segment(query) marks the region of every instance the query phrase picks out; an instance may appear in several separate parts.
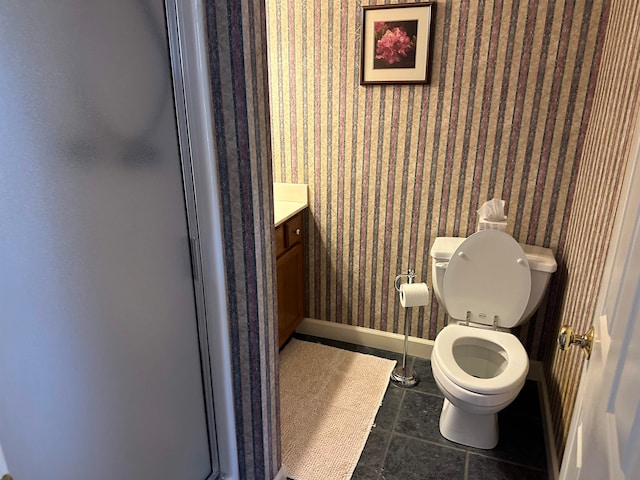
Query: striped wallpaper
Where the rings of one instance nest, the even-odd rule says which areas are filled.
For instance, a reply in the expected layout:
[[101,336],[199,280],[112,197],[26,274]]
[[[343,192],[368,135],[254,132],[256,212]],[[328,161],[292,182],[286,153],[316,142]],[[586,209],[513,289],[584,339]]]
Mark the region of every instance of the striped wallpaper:
[[[549,303],[555,306],[547,311],[551,319],[557,319],[545,333],[543,344],[553,345],[560,324],[569,324],[578,332],[586,331],[594,316],[596,299],[600,284],[626,165],[630,152],[635,123],[640,115],[640,6],[636,0],[615,0],[610,3],[610,13],[606,37],[603,42],[602,54],[590,121],[587,129],[578,172],[575,179],[576,187],[568,227],[563,230],[562,253],[562,268],[557,275],[556,288],[551,294]],[[548,348],[543,356],[555,430],[556,444],[561,455],[565,444],[577,391],[584,357],[578,349],[561,352],[554,348]]]
[[[437,2],[432,82],[430,86],[359,87],[359,4],[268,0],[274,175],[276,180],[309,183],[311,196],[308,313],[315,318],[401,332],[403,325],[389,278],[414,265],[423,279],[429,277],[428,248],[435,235],[466,235],[474,231],[476,207],[493,195],[507,199],[510,231],[521,241],[553,247],[560,265],[542,314],[519,332],[532,357],[544,359],[559,453],[563,449],[582,359],[578,351],[559,354],[553,345],[559,323],[568,323],[583,331],[593,314],[593,293],[598,287],[634,120],[640,108],[640,14],[633,0],[611,1],[610,26],[605,42],[604,31],[609,14],[609,2],[513,1]],[[207,11],[213,103],[222,192],[233,355],[235,409],[242,479],[273,478],[280,466],[277,370],[269,118],[265,72],[264,5],[254,0],[217,2],[207,1]],[[430,310],[413,316],[413,334],[432,339],[443,324],[443,314],[434,303]]]
[[[466,235],[474,231],[476,207],[493,195],[507,199],[510,231],[520,240],[554,248],[561,268],[554,278],[548,303],[520,334],[533,359],[544,357],[558,448],[562,453],[577,387],[576,375],[582,361],[579,351],[559,354],[553,345],[559,323],[569,323],[582,331],[593,315],[592,293],[598,288],[632,129],[640,105],[639,6],[630,0],[612,2],[609,34],[604,42],[604,30],[609,14],[609,2],[441,2],[437,2],[432,82],[430,86],[359,87],[359,4],[268,0],[274,175],[278,181],[309,182],[311,197],[308,311],[312,317],[399,332],[404,326],[388,279],[414,265],[423,278],[429,278],[428,248],[435,235]],[[268,102],[266,97],[264,5],[255,0],[217,2],[207,1],[207,11],[213,103],[222,190],[233,358],[235,404],[241,478],[272,478],[280,466],[272,213]],[[432,339],[443,324],[443,314],[434,303],[430,310],[413,316],[413,334]]]
[[267,57],[264,40],[266,28],[264,3],[258,0],[234,0],[218,1],[208,0],[206,4],[213,114],[215,126],[215,138],[224,225],[225,264],[232,349],[231,363],[240,479],[273,479],[281,467],[277,362],[277,348],[274,233],[267,69]]
[[[590,111],[606,14],[603,1],[541,0],[468,0],[436,2],[431,85],[360,86],[360,8],[377,2],[267,0],[274,181],[309,183],[310,203],[307,276],[309,317],[392,332],[403,332],[404,315],[392,285],[393,277],[413,266],[421,280],[431,283],[429,250],[435,236],[466,236],[475,231],[479,206],[493,196],[507,200],[508,230],[521,242],[550,247],[561,254],[574,193],[577,168]],[[548,343],[542,343],[544,329],[555,325],[553,317],[545,320],[546,304],[536,317],[517,332],[532,358],[540,360]],[[411,311],[411,335],[433,340],[446,319],[434,298],[429,308]]]

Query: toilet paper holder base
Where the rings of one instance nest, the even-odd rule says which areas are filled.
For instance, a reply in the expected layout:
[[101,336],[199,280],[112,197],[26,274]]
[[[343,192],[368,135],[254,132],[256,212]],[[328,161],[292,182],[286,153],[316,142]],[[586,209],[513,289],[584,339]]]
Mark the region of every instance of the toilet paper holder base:
[[[419,379],[413,368],[407,366],[408,337],[410,329],[409,316],[405,309],[405,318],[404,347],[402,364],[395,367],[390,376],[391,382],[398,386],[406,388],[414,387],[419,383]],[[408,273],[397,275],[394,282],[395,289],[400,293],[400,282],[403,278],[407,278],[408,283],[413,283],[415,276],[415,271],[412,269],[408,269]]]
[[398,386],[407,388],[415,387],[419,383],[419,379],[417,375],[414,370],[410,367],[406,367],[406,365],[399,365],[394,368],[390,376],[391,382]]

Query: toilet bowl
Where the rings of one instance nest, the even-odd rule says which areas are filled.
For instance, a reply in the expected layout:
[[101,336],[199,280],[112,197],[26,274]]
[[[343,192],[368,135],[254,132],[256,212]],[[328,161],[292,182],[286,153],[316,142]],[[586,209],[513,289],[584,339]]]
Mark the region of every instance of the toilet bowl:
[[524,384],[528,370],[528,358],[524,348],[516,337],[509,333],[452,324],[444,328],[436,340],[431,358],[432,371],[437,384],[446,399],[440,418],[440,431],[444,437],[457,443],[484,449],[494,448],[498,441],[498,430],[497,413],[511,403],[517,396]]
[[[511,236],[496,230],[484,230],[456,243],[456,250],[443,255],[437,238],[432,249],[434,268],[434,291],[439,302],[449,314],[450,322],[436,337],[431,359],[433,375],[445,398],[440,418],[440,432],[446,438],[457,443],[483,449],[493,449],[498,443],[498,413],[515,399],[523,386],[528,372],[528,355],[517,337],[509,333],[509,329],[525,321],[532,313],[528,307],[532,301],[539,305],[540,298],[531,298],[533,292],[541,297],[545,291],[549,276],[556,269],[551,251],[536,251],[536,270],[548,270],[545,275],[532,275],[530,258],[523,249]],[[544,286],[532,285],[533,279],[545,281]]]

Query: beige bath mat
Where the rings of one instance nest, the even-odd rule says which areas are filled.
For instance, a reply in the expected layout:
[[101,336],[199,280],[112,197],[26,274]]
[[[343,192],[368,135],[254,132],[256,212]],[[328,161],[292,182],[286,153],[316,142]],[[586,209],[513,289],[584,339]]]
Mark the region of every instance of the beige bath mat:
[[387,387],[390,374],[396,362],[369,355],[365,355],[323,345],[292,339],[280,354],[281,441],[282,453],[282,462],[286,469],[288,477],[298,480],[345,480],[351,477],[364,446]]

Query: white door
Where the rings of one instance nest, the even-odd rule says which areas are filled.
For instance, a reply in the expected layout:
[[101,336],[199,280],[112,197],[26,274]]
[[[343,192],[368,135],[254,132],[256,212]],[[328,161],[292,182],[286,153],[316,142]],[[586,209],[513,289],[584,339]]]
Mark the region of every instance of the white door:
[[591,359],[585,364],[560,473],[560,479],[640,479],[640,267],[640,121],[638,121],[617,216],[594,321],[595,339]]
[[0,440],[8,469],[16,480],[204,479],[217,477],[217,461],[203,373],[193,277],[164,6],[164,0],[88,0],[42,1],[7,0],[0,3]]

